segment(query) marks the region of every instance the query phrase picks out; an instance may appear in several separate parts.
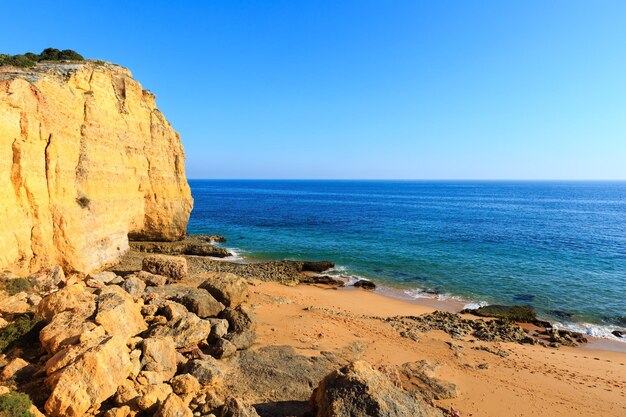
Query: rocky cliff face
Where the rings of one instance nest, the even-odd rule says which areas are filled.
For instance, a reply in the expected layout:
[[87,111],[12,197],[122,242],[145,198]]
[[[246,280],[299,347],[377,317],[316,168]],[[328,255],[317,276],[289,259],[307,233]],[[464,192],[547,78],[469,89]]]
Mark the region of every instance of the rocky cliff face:
[[40,64],[30,69],[0,67],[0,269],[27,272],[58,263],[67,271],[91,272],[114,262],[128,247],[128,237],[149,240],[176,240],[184,235],[193,202],[184,172],[184,155],[179,136],[156,107],[153,95],[134,80],[125,68],[101,62]]

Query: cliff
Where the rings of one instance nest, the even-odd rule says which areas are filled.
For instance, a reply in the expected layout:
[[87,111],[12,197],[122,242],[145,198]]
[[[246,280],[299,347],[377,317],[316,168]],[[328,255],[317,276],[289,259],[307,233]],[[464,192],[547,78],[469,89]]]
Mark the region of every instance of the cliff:
[[41,63],[30,69],[0,67],[0,271],[29,272],[52,265],[60,265],[67,271],[92,272],[115,262],[128,248],[128,237],[150,240],[177,240],[184,235],[193,202],[184,172],[184,152],[178,135],[156,107],[153,95],[134,80],[127,69],[107,63],[87,61],[82,63]]

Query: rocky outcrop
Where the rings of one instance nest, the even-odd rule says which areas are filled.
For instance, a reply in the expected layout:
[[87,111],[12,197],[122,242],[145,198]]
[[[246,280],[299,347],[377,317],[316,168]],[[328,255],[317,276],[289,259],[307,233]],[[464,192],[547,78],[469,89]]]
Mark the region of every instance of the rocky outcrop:
[[442,417],[443,413],[412,394],[393,384],[390,379],[363,361],[356,361],[332,373],[322,380],[312,395],[311,402],[316,411],[316,417],[343,417],[356,416],[389,417]]
[[176,240],[183,237],[192,205],[192,200],[184,171],[184,155],[179,136],[156,107],[153,95],[134,80],[125,68],[101,62],[39,64],[31,69],[0,67],[0,178],[3,188],[0,198],[0,268],[22,273],[37,271],[43,267],[61,265],[65,271],[91,272],[113,263],[129,248],[128,237],[143,240]]

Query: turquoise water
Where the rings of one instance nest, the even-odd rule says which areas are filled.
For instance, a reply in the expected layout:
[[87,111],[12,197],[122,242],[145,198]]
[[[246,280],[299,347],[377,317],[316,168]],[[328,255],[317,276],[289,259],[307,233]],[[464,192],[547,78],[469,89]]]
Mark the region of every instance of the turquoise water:
[[365,277],[381,284],[401,289],[407,296],[422,297],[425,291],[435,291],[440,298],[453,297],[472,302],[532,305],[545,318],[597,335],[610,335],[608,330],[626,327],[626,182],[458,182],[436,181],[282,181],[246,180],[191,180],[190,184],[195,203],[188,229],[190,233],[216,233],[228,236],[227,246],[247,256],[262,259],[284,259],[331,260],[337,263],[336,274]]

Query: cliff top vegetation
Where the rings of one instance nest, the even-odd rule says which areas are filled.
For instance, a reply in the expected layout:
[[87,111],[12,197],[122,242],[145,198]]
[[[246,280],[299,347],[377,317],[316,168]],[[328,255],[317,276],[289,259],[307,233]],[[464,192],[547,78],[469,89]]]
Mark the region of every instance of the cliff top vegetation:
[[84,60],[83,56],[76,52],[68,49],[64,50],[60,50],[53,48],[46,48],[39,54],[28,52],[24,54],[12,55],[4,54],[0,54],[0,66],[34,67],[38,62],[45,61],[63,61],[67,60],[80,61]]

